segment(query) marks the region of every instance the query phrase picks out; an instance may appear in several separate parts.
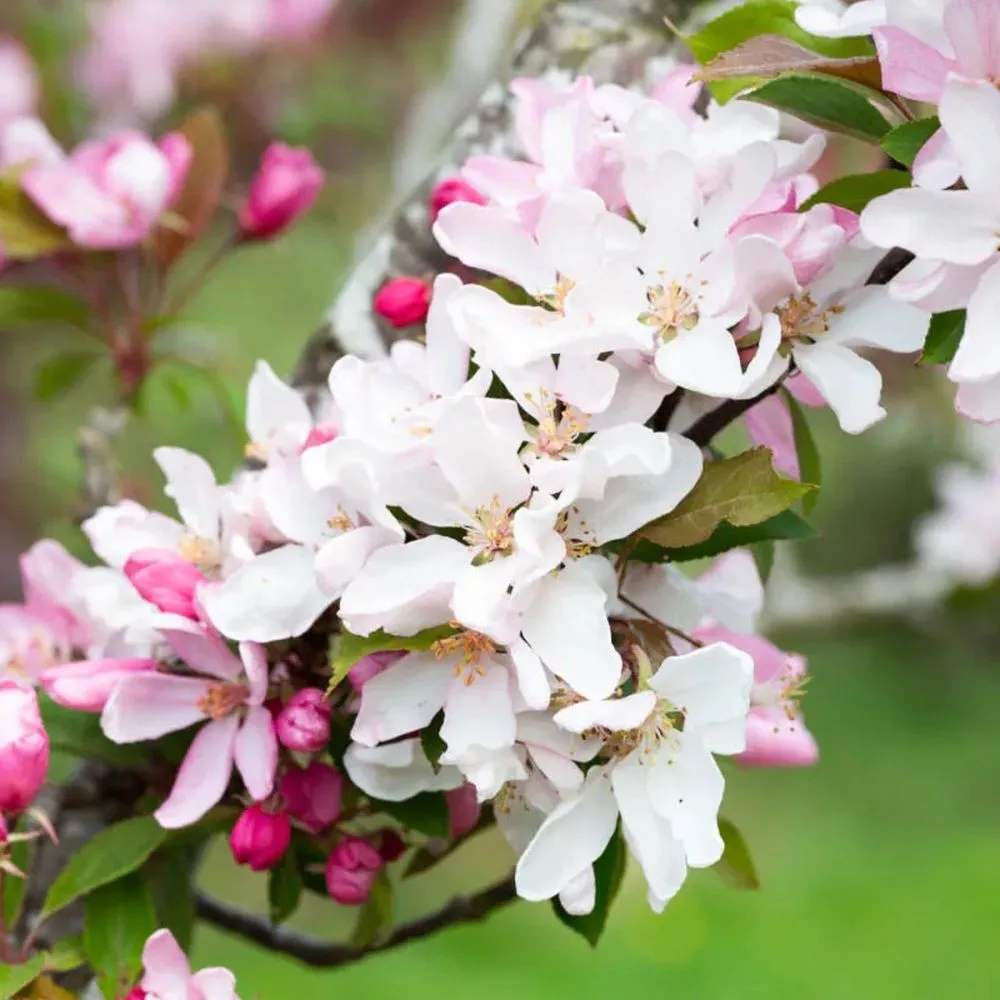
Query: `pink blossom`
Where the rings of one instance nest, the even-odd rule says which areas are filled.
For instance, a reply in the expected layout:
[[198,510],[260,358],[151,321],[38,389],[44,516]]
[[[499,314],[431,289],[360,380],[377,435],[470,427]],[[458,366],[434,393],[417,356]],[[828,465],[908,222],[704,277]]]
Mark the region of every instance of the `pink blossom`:
[[206,581],[205,575],[194,565],[174,550],[164,549],[137,549],[126,562],[123,571],[140,595],[162,611],[197,620],[199,616],[195,601],[195,595],[199,586]]
[[787,402],[778,395],[771,395],[755,405],[744,416],[744,422],[751,439],[755,444],[764,446],[770,449],[774,457],[775,468],[798,480],[800,471],[791,415]]
[[437,184],[432,193],[429,203],[430,222],[434,222],[443,208],[456,202],[469,202],[477,204],[486,204],[486,198],[468,182],[458,177],[445,179]]
[[301,448],[302,452],[308,451],[309,449],[323,445],[335,440],[338,435],[338,428],[333,424],[319,424],[311,428]]
[[73,589],[79,573],[85,570],[84,564],[69,554],[60,543],[48,539],[37,542],[20,557],[19,565],[25,602],[32,611],[41,616],[59,622],[59,628],[64,631],[69,644],[76,648],[84,648],[90,641],[90,630],[86,622],[70,609],[74,597]]
[[207,968],[193,974],[187,958],[170,931],[164,929],[156,932],[146,941],[142,956],[144,974],[141,980],[138,997],[148,997],[154,1000],[240,1000],[235,991],[235,978],[229,970],[218,967]]
[[39,97],[40,83],[38,71],[26,49],[14,38],[7,36],[0,36],[0,126],[14,119],[30,115],[35,111]]
[[270,0],[269,9],[268,34],[273,37],[295,41],[306,39],[315,32],[323,27],[339,0]]
[[23,189],[51,220],[66,227],[75,243],[87,249],[117,249],[137,245],[147,236],[174,200],[189,168],[192,154],[189,143],[180,134],[168,135],[155,144],[145,135],[135,132],[121,132],[104,141],[89,141],[80,145],[67,160],[59,163],[36,165],[25,172],[22,179]]
[[462,837],[474,829],[479,819],[480,811],[480,806],[475,785],[471,783],[466,783],[458,788],[447,791],[445,795],[449,813],[450,836],[455,839]]
[[244,811],[236,821],[230,833],[229,843],[233,858],[238,865],[244,865],[257,872],[273,868],[281,859],[288,849],[291,837],[291,826],[288,814],[284,811],[270,812],[258,803]]
[[330,736],[330,706],[321,690],[313,688],[299,691],[295,693],[277,717],[275,724],[276,735],[281,744],[290,750],[311,753],[321,751],[326,745]]
[[14,681],[0,679],[0,812],[20,813],[29,806],[38,793],[45,779],[49,762],[49,739],[40,716],[37,699],[34,691]]
[[157,670],[158,660],[137,657],[86,661],[71,663],[46,669],[41,675],[41,683],[47,694],[58,704],[80,711],[98,713],[102,711],[120,681],[135,674]]
[[377,874],[382,869],[384,862],[378,851],[367,841],[358,837],[347,837],[335,847],[328,860],[326,870],[326,884],[329,895],[340,904],[354,906],[363,904],[370,894]]
[[240,214],[239,223],[242,237],[246,240],[266,240],[284,231],[309,210],[316,201],[324,181],[324,173],[307,149],[295,149],[276,141],[267,148]]
[[290,815],[313,832],[319,832],[334,823],[341,813],[344,780],[341,774],[329,764],[314,760],[306,769],[290,768],[281,780],[280,792]]
[[268,668],[265,649],[256,643],[240,643],[238,658],[221,640],[205,628],[178,616],[162,616],[156,626],[177,657],[192,669],[209,677],[192,677],[163,672],[142,672],[126,677],[118,684],[104,708],[101,725],[109,739],[122,744],[154,739],[207,720],[190,745],[169,797],[154,814],[165,828],[183,827],[196,821],[224,796],[234,764],[253,800],[263,800],[272,792],[278,749],[272,717],[264,706],[268,685]]
[[420,278],[400,277],[389,281],[379,290],[374,299],[373,306],[375,311],[397,328],[401,328],[424,321],[427,317],[431,301],[431,286]]
[[360,692],[366,683],[374,677],[386,670],[405,656],[407,652],[401,651],[387,651],[370,654],[359,661],[348,671],[348,679],[356,692]]

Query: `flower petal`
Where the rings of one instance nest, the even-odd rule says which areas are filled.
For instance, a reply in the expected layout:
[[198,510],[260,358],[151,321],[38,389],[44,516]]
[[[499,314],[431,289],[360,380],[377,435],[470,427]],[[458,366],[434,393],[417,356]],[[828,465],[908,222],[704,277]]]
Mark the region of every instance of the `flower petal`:
[[128,743],[155,739],[166,734],[184,729],[207,718],[198,703],[207,693],[209,682],[202,679],[157,673],[143,673],[124,677],[109,698],[102,714],[101,725],[106,737],[117,743]]
[[234,761],[248,791],[254,800],[259,801],[266,798],[272,792],[278,756],[278,746],[272,716],[264,706],[254,706],[249,709],[236,736],[233,747]]
[[171,447],[161,447],[154,450],[154,457],[167,479],[165,494],[174,500],[182,520],[199,538],[216,539],[219,532],[220,500],[221,492],[211,468],[203,458],[183,449]]
[[612,700],[578,702],[558,711],[553,718],[557,725],[573,733],[581,734],[597,726],[615,731],[627,731],[639,728],[654,709],[657,701],[656,692],[646,690]]

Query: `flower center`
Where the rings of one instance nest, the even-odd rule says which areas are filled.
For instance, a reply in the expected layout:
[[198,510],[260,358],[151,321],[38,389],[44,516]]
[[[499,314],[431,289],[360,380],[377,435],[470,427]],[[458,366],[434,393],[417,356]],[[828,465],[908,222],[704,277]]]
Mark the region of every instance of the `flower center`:
[[576,448],[576,439],[587,430],[589,417],[574,407],[564,404],[545,389],[540,388],[537,399],[531,394],[525,393],[525,399],[530,403],[537,405],[540,414],[536,427],[528,431],[533,441],[529,449],[540,455],[556,458]]
[[608,731],[597,729],[596,734],[602,736],[611,755],[615,758],[624,758],[638,751],[641,758],[647,758],[657,753],[665,742],[673,741],[675,733],[684,732],[684,712],[665,699],[660,699],[642,724],[635,729],[627,731]]
[[836,305],[824,310],[820,309],[808,291],[800,296],[793,296],[775,310],[781,323],[783,339],[789,341],[800,341],[806,343],[812,343],[829,330],[829,317],[843,311],[843,306]]
[[650,310],[640,315],[640,321],[655,328],[661,340],[666,342],[674,338],[680,331],[693,329],[699,321],[699,311],[696,297],[676,280],[668,285],[656,285],[648,287],[647,294]]
[[539,301],[549,306],[561,315],[565,315],[565,306],[567,297],[575,286],[575,282],[564,276],[560,276],[553,290],[550,294],[540,297]]
[[789,721],[794,721],[799,717],[801,710],[801,700],[805,695],[807,686],[811,678],[805,671],[803,659],[796,654],[791,654],[787,657],[785,672],[768,682],[754,686],[751,696],[751,702],[753,706],[783,713]]
[[581,559],[591,554],[596,546],[596,541],[587,522],[579,516],[579,508],[575,505],[568,509],[561,511],[556,519],[554,528],[563,538],[566,548],[567,559],[574,560]]
[[485,675],[485,669],[481,663],[481,656],[495,653],[497,648],[494,642],[487,636],[471,630],[464,630],[454,635],[438,640],[430,647],[436,658],[441,659],[447,656],[457,655],[459,658],[454,668],[454,676],[463,677],[466,686],[471,685],[479,677]]
[[514,548],[513,526],[510,511],[502,505],[499,496],[495,495],[489,503],[475,509],[472,514],[474,525],[468,528],[464,537],[465,543],[471,548],[478,550],[476,561],[481,562],[488,562],[498,555],[508,555]]
[[241,706],[246,702],[249,692],[245,684],[241,682],[233,683],[218,683],[208,684],[205,695],[197,701],[197,707],[208,717],[215,720],[225,717]]
[[342,507],[338,506],[338,514],[327,519],[327,525],[331,530],[340,533],[345,533],[354,530],[357,526],[352,519]]
[[200,537],[189,533],[182,537],[178,546],[179,555],[207,575],[217,572],[221,567],[221,554],[219,546],[216,541]]

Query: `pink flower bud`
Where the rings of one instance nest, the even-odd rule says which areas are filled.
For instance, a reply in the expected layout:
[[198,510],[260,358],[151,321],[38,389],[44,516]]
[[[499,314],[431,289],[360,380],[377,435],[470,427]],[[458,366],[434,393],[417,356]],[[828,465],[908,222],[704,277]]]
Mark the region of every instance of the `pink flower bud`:
[[180,615],[195,620],[199,618],[195,603],[195,594],[198,586],[206,581],[204,574],[195,566],[177,553],[166,549],[140,549],[133,553],[124,565],[124,573],[141,596],[164,612]]
[[295,694],[278,716],[275,725],[276,734],[282,745],[291,750],[311,753],[320,751],[325,747],[330,737],[330,709],[320,689],[306,689]]
[[137,985],[126,995],[125,1000],[145,1000],[148,995],[142,987]]
[[0,848],[7,842],[9,835],[9,828],[2,814],[0,814]]
[[362,905],[369,896],[377,874],[383,866],[383,861],[378,851],[364,839],[356,837],[347,837],[335,847],[328,860],[326,870],[326,882],[328,893],[334,900],[343,905]]
[[311,429],[301,449],[304,452],[310,449],[335,440],[338,435],[338,428],[332,424],[318,424]]
[[286,812],[269,813],[259,804],[255,804],[242,813],[232,828],[229,839],[232,855],[237,864],[249,866],[253,871],[262,871],[274,867],[284,855],[290,845],[291,827],[289,816]]
[[293,768],[287,771],[281,781],[280,792],[290,815],[313,832],[318,832],[334,823],[340,815],[342,807],[343,776],[330,765],[314,760],[306,769]]
[[457,202],[466,202],[482,205],[487,204],[487,199],[476,189],[462,178],[447,178],[437,184],[431,196],[429,203],[430,221],[434,222],[445,207]]
[[389,863],[396,861],[406,852],[407,846],[399,834],[394,830],[384,830],[382,835],[379,847],[379,853],[384,862]]
[[376,295],[373,304],[375,311],[397,328],[401,328],[422,322],[426,319],[430,305],[432,290],[430,285],[421,279],[409,277],[402,277],[391,280],[384,285]]
[[49,762],[49,739],[42,723],[34,690],[11,680],[0,680],[0,812],[20,813],[30,805],[44,782]]
[[469,782],[457,788],[447,791],[445,796],[449,814],[450,834],[451,838],[459,838],[470,832],[478,822],[481,808],[478,800],[475,786]]
[[135,673],[156,670],[158,661],[148,658],[121,658],[78,662],[46,669],[41,675],[41,685],[49,696],[60,705],[79,711],[97,713],[101,712],[120,681],[125,677]]
[[257,174],[252,183],[249,194],[240,214],[239,223],[242,236],[244,240],[266,240],[285,230],[312,207],[324,182],[324,173],[307,149],[294,149],[276,141],[268,147],[264,154]]
[[406,655],[405,651],[392,650],[370,654],[356,663],[348,672],[348,679],[356,692],[360,692],[365,683],[385,670]]

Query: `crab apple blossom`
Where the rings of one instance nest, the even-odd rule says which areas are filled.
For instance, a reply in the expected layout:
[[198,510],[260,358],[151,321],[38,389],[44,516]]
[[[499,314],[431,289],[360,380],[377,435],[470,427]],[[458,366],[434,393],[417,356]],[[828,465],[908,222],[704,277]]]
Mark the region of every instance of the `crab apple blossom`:
[[239,1000],[235,990],[235,978],[229,970],[218,967],[206,968],[192,974],[190,963],[171,932],[165,929],[156,931],[146,942],[142,954],[143,973],[138,990],[139,996],[151,1000]]
[[0,678],[0,812],[18,814],[31,805],[45,780],[49,763],[49,738],[41,719],[36,696],[32,689],[12,680]]
[[378,314],[391,323],[394,327],[401,328],[421,322],[427,317],[431,299],[431,288],[428,283],[418,278],[401,277],[390,280],[378,292],[373,302],[373,307]]
[[295,149],[276,141],[266,149],[239,216],[240,234],[244,240],[257,241],[271,239],[287,229],[313,206],[325,181],[324,173],[307,149]]

